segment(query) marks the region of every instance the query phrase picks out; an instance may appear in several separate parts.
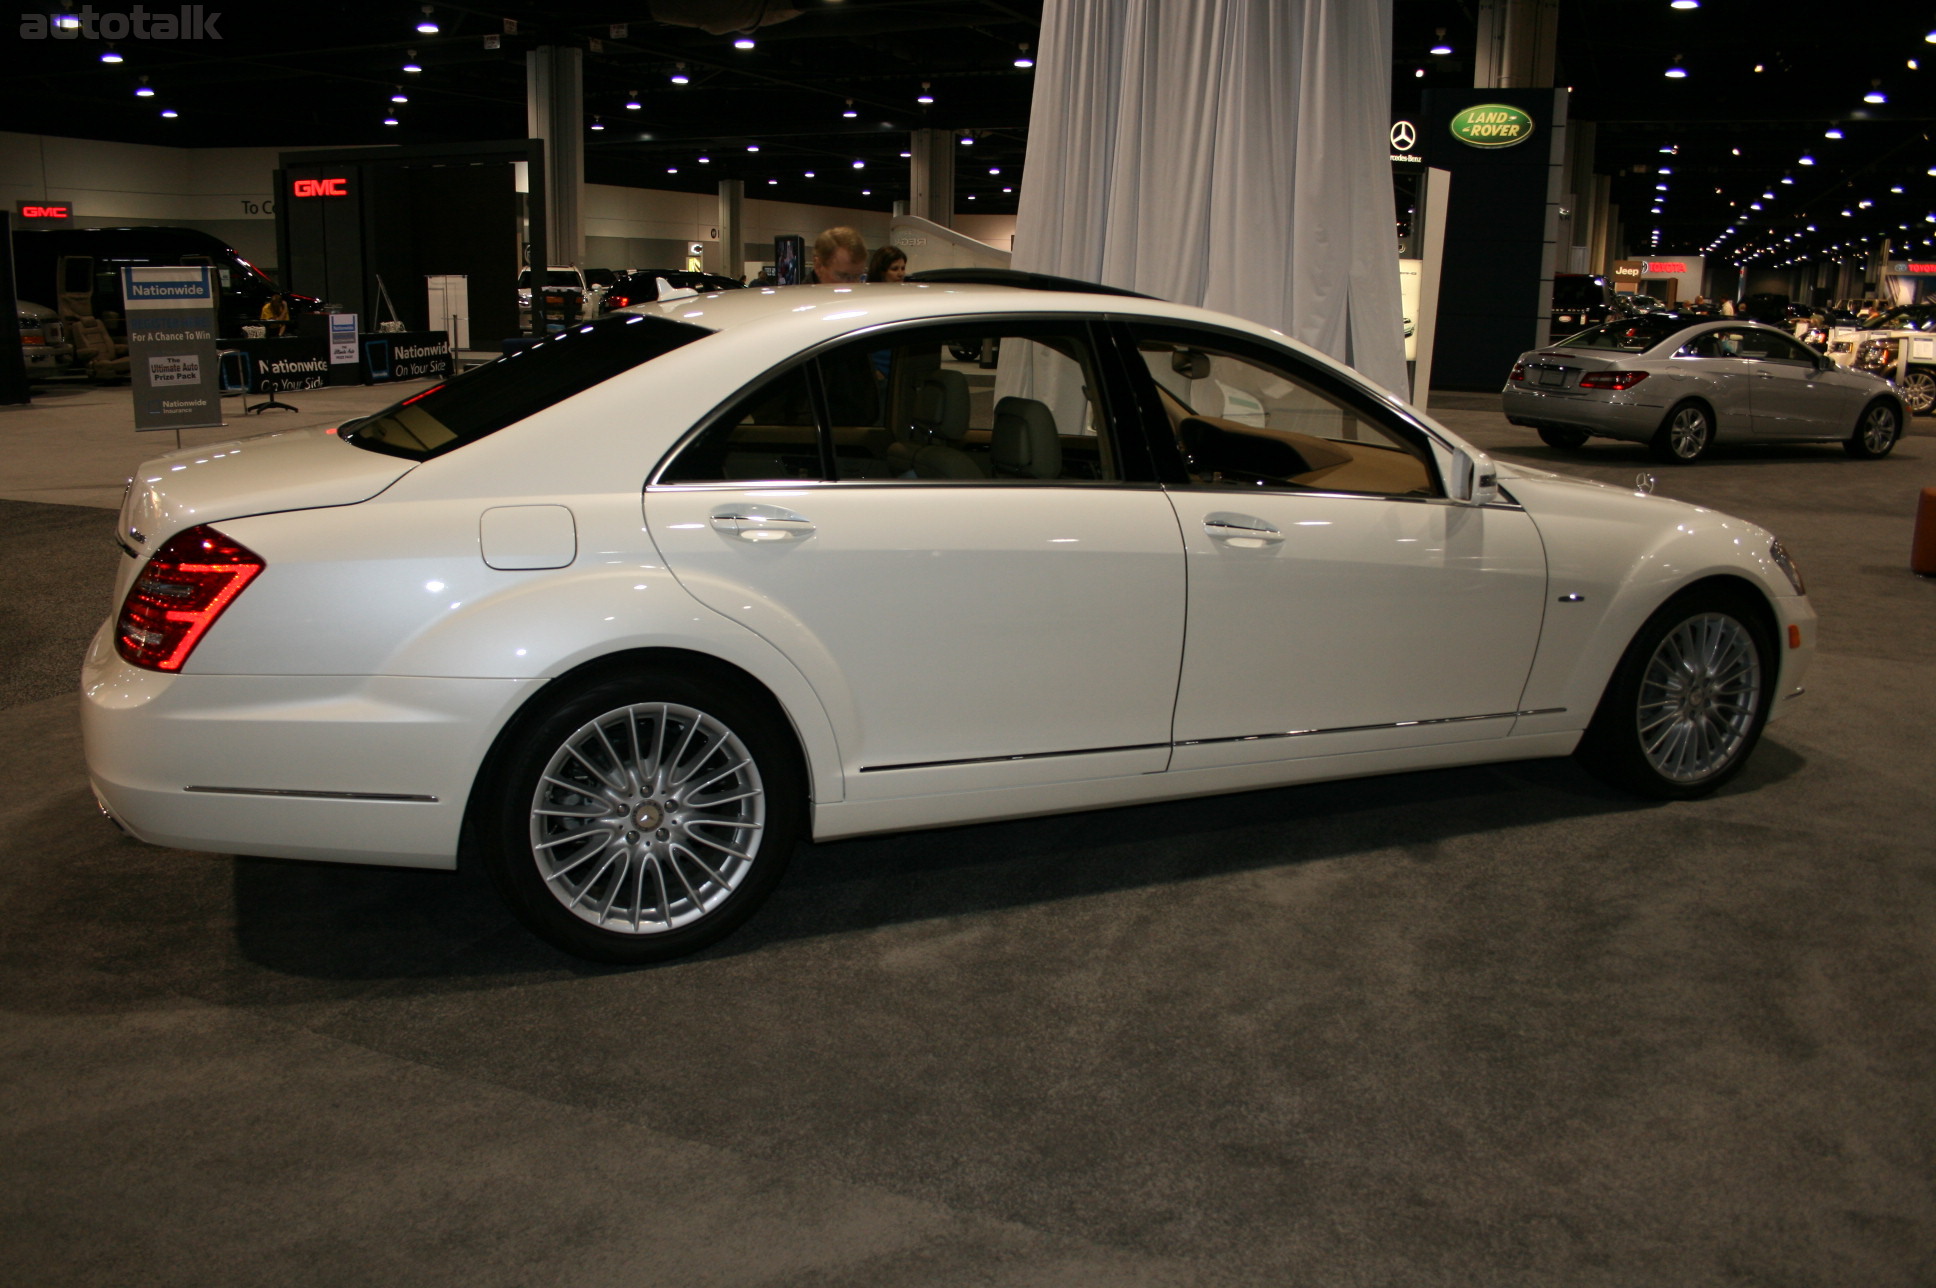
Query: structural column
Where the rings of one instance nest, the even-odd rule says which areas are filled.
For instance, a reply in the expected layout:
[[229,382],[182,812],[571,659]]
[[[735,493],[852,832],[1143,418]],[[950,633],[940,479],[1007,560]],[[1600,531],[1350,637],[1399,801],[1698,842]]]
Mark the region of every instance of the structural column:
[[921,129],[911,132],[910,195],[907,213],[952,228],[955,202],[954,168],[955,154],[954,132],[950,130]]
[[718,270],[723,275],[737,279],[743,271],[744,255],[744,242],[742,230],[743,210],[743,180],[721,180],[718,185],[718,238],[722,263]]
[[544,141],[545,168],[544,185],[548,255],[553,264],[583,265],[585,242],[581,203],[584,181],[583,149],[584,139],[582,73],[582,49],[558,46],[542,46],[526,54],[528,136]]
[[1474,88],[1546,88],[1555,85],[1556,52],[1560,0],[1482,0],[1478,12]]

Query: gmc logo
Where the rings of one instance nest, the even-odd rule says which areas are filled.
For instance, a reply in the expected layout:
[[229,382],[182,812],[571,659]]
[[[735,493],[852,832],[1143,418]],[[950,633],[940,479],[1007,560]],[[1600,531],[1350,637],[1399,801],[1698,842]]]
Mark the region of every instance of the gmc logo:
[[71,206],[63,204],[42,204],[22,203],[17,206],[18,215],[27,219],[39,219],[66,220],[71,219]]
[[339,197],[347,195],[346,178],[330,178],[328,179],[298,179],[293,181],[293,195],[298,198],[321,197]]

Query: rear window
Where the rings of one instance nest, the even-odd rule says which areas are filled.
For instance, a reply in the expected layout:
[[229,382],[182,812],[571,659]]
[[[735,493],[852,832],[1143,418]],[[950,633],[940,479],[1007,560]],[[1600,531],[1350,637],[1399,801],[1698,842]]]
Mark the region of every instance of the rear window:
[[669,319],[629,314],[607,318],[566,330],[343,427],[341,437],[368,450],[421,461],[488,435],[627,370],[713,333],[708,329]]
[[1605,290],[1601,282],[1589,276],[1554,278],[1553,307],[1576,311],[1605,304]]
[[1561,341],[1554,347],[1596,350],[1639,352],[1649,349],[1674,334],[1689,327],[1689,319],[1660,315],[1651,315],[1616,320],[1594,327]]

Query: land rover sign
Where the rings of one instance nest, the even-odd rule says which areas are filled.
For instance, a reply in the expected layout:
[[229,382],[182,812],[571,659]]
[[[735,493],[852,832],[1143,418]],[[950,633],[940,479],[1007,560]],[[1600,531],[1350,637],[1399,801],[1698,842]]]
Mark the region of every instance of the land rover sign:
[[1481,104],[1466,109],[1453,116],[1450,125],[1451,133],[1461,141],[1473,147],[1491,149],[1507,147],[1523,142],[1532,132],[1534,123],[1530,115],[1518,108],[1501,104]]

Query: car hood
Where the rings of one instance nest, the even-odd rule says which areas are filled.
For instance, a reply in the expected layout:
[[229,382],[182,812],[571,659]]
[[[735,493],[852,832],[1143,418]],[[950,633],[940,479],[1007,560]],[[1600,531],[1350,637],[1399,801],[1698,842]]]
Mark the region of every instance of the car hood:
[[1655,527],[1672,511],[1721,519],[1762,533],[1765,529],[1716,510],[1652,493],[1650,480],[1643,491],[1638,477],[1634,486],[1625,487],[1547,471],[1529,465],[1495,460],[1496,474],[1505,490],[1537,521],[1543,514],[1562,514],[1602,521]]
[[366,451],[343,441],[334,429],[316,428],[280,432],[173,452],[145,462],[134,475],[122,507],[118,535],[132,550],[150,554],[172,534],[193,525],[266,513],[356,504],[379,494],[416,466],[416,462]]

